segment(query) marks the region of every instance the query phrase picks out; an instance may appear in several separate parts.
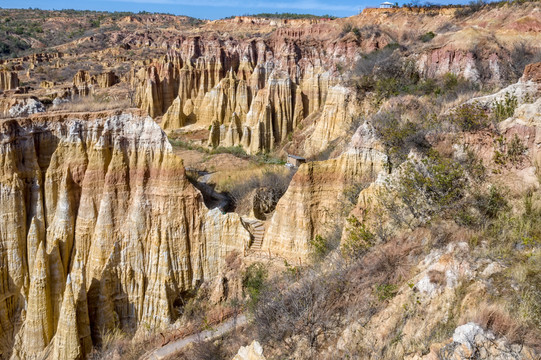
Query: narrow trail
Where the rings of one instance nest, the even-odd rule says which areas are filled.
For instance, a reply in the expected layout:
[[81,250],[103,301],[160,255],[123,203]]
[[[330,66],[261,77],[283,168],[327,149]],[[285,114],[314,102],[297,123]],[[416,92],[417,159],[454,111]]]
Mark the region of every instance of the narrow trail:
[[210,330],[206,330],[189,336],[170,343],[153,351],[142,357],[145,360],[159,360],[175,354],[183,349],[192,343],[202,341],[214,339],[223,335],[235,329],[236,327],[245,325],[247,322],[246,316],[242,314],[236,318],[232,318],[220,324],[216,327]]

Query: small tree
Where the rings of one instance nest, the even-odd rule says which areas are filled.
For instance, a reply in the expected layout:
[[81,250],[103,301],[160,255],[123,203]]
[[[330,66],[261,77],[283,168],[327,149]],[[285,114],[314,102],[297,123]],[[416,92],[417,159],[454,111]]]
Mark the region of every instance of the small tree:
[[359,221],[356,217],[352,215],[346,219],[347,223],[347,234],[342,244],[342,252],[347,258],[354,259],[358,259],[368,251],[375,243],[376,238],[374,234],[369,230],[364,222]]

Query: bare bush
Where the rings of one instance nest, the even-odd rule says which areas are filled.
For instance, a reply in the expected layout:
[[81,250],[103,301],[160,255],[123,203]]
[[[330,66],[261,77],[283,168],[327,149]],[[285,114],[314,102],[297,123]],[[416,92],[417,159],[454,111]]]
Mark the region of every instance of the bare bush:
[[419,247],[412,236],[404,240],[395,238],[388,243],[371,249],[355,261],[346,263],[336,259],[332,259],[332,266],[325,262],[309,268],[301,269],[294,278],[285,275],[268,284],[260,295],[258,306],[254,310],[254,323],[260,340],[266,345],[277,344],[281,347],[278,351],[290,354],[298,348],[300,341],[308,346],[306,358],[317,359],[320,351],[331,343],[341,325],[351,319],[368,319],[386,304],[380,299],[382,293],[374,290],[378,288],[383,290],[384,299],[388,299],[396,294],[400,283],[406,279],[409,272],[411,259],[419,254]]
[[192,347],[183,354],[185,359],[200,360],[214,360],[225,359],[224,355],[221,348],[221,344],[219,342],[207,341],[200,341],[195,343],[194,343]]
[[297,343],[293,334],[304,338],[309,345],[313,355],[317,354],[320,338],[329,329],[337,326],[339,317],[334,316],[339,314],[338,309],[343,303],[340,298],[346,283],[340,270],[326,274],[319,274],[311,272],[298,283],[281,293],[277,292],[275,288],[271,287],[261,294],[261,298],[258,306],[255,310],[254,315],[259,337],[267,341],[282,342],[291,350],[296,349]]
[[233,200],[237,208],[241,205],[248,195],[252,193],[253,190],[260,188],[265,188],[272,192],[276,202],[281,198],[286,191],[295,172],[290,170],[286,172],[278,172],[266,171],[260,176],[254,176],[243,182],[235,184],[228,189],[229,194]]
[[445,285],[446,281],[446,276],[444,272],[436,270],[430,270],[428,273],[429,278],[431,283],[436,284],[441,286]]
[[119,329],[113,329],[102,334],[102,338],[101,345],[93,350],[91,354],[87,357],[90,360],[115,359],[119,358],[129,360],[134,360],[139,359],[150,350],[156,348],[161,342],[163,337],[158,334],[151,334],[147,336],[135,338]]
[[528,64],[537,62],[541,62],[541,49],[532,46],[523,41],[522,42],[516,43],[510,53],[510,63],[512,64],[515,77],[517,79],[521,77],[523,73],[525,68]]

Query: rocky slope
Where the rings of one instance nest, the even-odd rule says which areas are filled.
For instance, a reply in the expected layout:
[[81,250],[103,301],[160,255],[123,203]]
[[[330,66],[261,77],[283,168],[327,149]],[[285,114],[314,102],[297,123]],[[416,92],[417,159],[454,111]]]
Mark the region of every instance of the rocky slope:
[[[322,317],[309,316],[310,333],[329,327],[306,343],[288,329],[283,338],[259,339],[267,355],[300,358],[364,357],[430,359],[445,353],[458,359],[472,357],[472,349],[482,348],[486,358],[518,353],[515,358],[535,358],[535,341],[508,344],[490,321],[482,322],[475,313],[485,295],[504,300],[512,288],[524,301],[535,297],[537,233],[524,235],[536,222],[525,215],[505,220],[529,205],[520,202],[539,187],[540,63],[527,66],[521,81],[498,92],[491,91],[514,81],[539,47],[538,3],[485,6],[476,12],[460,14],[460,8],[369,9],[348,19],[267,19],[247,17],[192,23],[183,17],[149,14],[104,17],[93,31],[81,18],[68,19],[55,11],[44,27],[50,31],[29,41],[44,52],[1,61],[0,82],[0,310],[0,357],[16,359],[83,359],[102,342],[102,335],[117,328],[130,335],[165,329],[186,314],[198,312],[194,299],[217,309],[227,301],[237,306],[239,296],[252,308],[259,294],[247,290],[249,264],[267,255],[281,264],[270,268],[278,278],[284,259],[289,281],[277,290],[280,295],[302,288],[304,281],[317,281],[354,287],[328,292],[338,297],[329,323],[310,323]],[[472,151],[488,174],[459,214],[434,225],[428,220],[418,226],[394,226],[392,235],[374,234],[378,225],[392,224],[392,215],[373,211],[387,199],[380,196],[416,158],[422,176],[434,151],[461,170]],[[310,158],[300,166],[280,200],[271,187],[251,189],[251,208],[258,208],[259,221],[205,207],[203,194],[193,186],[200,174],[188,176],[167,137],[189,134],[202,149],[196,158],[209,163],[202,178],[219,177],[212,167],[262,167],[287,151]],[[507,186],[512,192],[506,212],[474,226],[467,210],[481,203],[491,185]],[[328,258],[327,267],[308,280],[301,278],[310,263],[318,237],[343,242]],[[529,221],[523,228],[498,232],[522,236],[502,253],[488,256],[490,229],[521,221]],[[354,262],[343,253],[349,234],[347,218],[355,219],[369,245]],[[65,26],[86,28],[88,32],[59,42],[44,38]],[[467,124],[450,118],[462,106],[472,106],[465,120],[479,116],[483,124]],[[258,342],[240,351],[237,358],[264,358]],[[220,146],[244,158],[227,164],[224,156],[208,160]],[[339,279],[324,277],[342,265],[346,268]],[[328,293],[322,291],[301,305],[315,304]],[[535,322],[535,308],[517,313]],[[249,182],[227,174],[221,183]],[[461,189],[474,183],[469,179],[451,184]],[[528,334],[535,337],[538,325],[528,323]],[[292,305],[310,291],[313,287],[292,297]],[[276,292],[262,306],[276,302]],[[351,306],[345,313],[338,306],[345,303]],[[318,341],[327,347],[313,352]],[[208,310],[199,321],[207,325]],[[243,254],[233,262],[229,254]]]
[[[408,43],[412,53],[406,57],[415,63],[421,76],[431,78],[453,73],[468,80],[489,83],[499,83],[513,77],[514,68],[506,60],[514,56],[512,43],[502,40],[500,45],[491,45],[486,39],[491,31],[506,39],[513,38],[509,32],[518,33],[515,24],[529,21],[529,7],[513,14],[511,19],[498,16],[498,24],[481,24],[484,30],[475,35],[470,33],[479,27],[479,19],[459,21],[452,31],[441,30],[451,23],[456,15],[454,9],[428,14],[404,10],[388,13],[380,11],[366,11],[361,15],[338,22],[358,25],[356,34],[338,33],[337,23],[303,25],[294,30],[284,25],[266,38],[244,40],[224,39],[202,35],[183,38],[175,45],[176,50],[138,73],[135,86],[137,90],[137,105],[154,117],[164,114],[163,127],[169,131],[191,124],[190,128],[210,128],[208,146],[241,146],[249,153],[273,151],[288,140],[305,118],[316,117],[313,131],[301,150],[303,154],[310,156],[323,151],[333,140],[345,138],[354,115],[359,113],[349,106],[355,99],[344,87],[332,87],[345,82],[339,69],[357,61],[360,51],[367,53],[380,49],[391,43]],[[426,47],[415,43],[416,38],[430,31],[439,35]],[[536,30],[528,34],[528,41],[534,41]],[[326,26],[327,32],[317,31]],[[495,9],[488,13],[498,14]],[[462,38],[469,39],[466,45]]]

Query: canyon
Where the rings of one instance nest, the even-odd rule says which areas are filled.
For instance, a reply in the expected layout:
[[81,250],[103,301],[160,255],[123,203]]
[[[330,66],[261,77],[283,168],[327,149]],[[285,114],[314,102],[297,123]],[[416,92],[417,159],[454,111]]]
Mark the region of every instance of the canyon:
[[[236,347],[219,358],[252,359],[273,358],[352,358],[465,359],[482,352],[482,358],[536,359],[539,355],[538,292],[538,256],[537,209],[541,75],[539,3],[529,2],[480,7],[409,7],[367,10],[348,18],[277,18],[242,16],[212,21],[162,14],[108,14],[95,25],[94,13],[68,15],[61,11],[44,12],[43,31],[21,36],[29,51],[0,58],[0,275],[0,359],[69,359],[128,358],[121,342],[149,346],[133,357],[142,358],[174,338],[175,330],[194,337],[242,311],[254,315],[241,325],[238,339],[222,335],[221,347]],[[295,329],[278,336],[260,328],[277,329],[260,311],[276,311],[275,320],[298,298],[302,306],[314,305],[298,318],[333,303],[332,315],[318,322],[309,318],[310,333],[307,341],[297,320],[289,323]],[[511,250],[498,243],[499,254],[490,254],[492,231],[506,215],[529,220],[523,228],[500,231],[506,234],[520,233]],[[198,345],[215,350],[213,341],[195,343],[177,358],[197,358]],[[0,10],[6,17],[34,16],[33,10]],[[62,40],[60,33],[73,25],[87,29]],[[450,177],[461,194],[445,189],[445,207],[439,197]],[[492,325],[515,314],[516,322],[503,330]],[[505,188],[503,195],[485,201],[486,191]],[[289,154],[301,159],[303,164],[283,166]],[[496,305],[499,298],[505,304],[487,316],[483,310]],[[514,309],[516,295],[531,307]],[[317,288],[321,290],[308,301],[300,301]],[[488,218],[473,222],[482,213]]]

